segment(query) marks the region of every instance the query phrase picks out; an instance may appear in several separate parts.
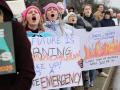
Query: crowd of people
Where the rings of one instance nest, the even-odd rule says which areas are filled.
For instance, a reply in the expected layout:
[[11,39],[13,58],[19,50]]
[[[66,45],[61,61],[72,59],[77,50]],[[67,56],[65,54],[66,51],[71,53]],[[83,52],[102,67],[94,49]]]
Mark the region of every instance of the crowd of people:
[[[32,5],[32,6],[27,7],[27,8],[22,14],[22,19],[23,17],[22,23],[27,31],[30,31],[34,33],[38,33],[43,32],[45,31],[51,33],[48,35],[57,36],[65,36],[72,35],[74,30],[85,28],[86,31],[89,32],[93,29],[91,28],[101,27],[105,27],[118,25],[117,18],[112,9],[105,10],[104,8],[105,8],[103,4],[99,4],[96,8],[97,8],[97,11],[95,12],[93,12],[93,9],[91,4],[86,4],[83,6],[83,10],[81,14],[79,15],[75,13],[75,9],[72,7],[71,7],[67,9],[64,6],[62,2],[57,2],[59,3],[50,3],[43,7],[44,11],[44,13],[41,13],[41,12],[37,7]],[[107,75],[103,70],[104,69],[96,69],[98,70],[94,70],[84,71],[82,72],[83,76],[84,90],[88,90],[89,88],[94,86],[94,80],[96,79],[96,75],[102,76],[104,77],[108,77],[108,73]],[[61,90],[70,90],[73,88],[64,88],[62,89],[58,89]]]
[[[16,29],[22,29],[20,30],[14,30],[14,35],[15,41],[14,39],[16,54],[16,63],[17,73],[11,76],[11,75],[4,76],[0,76],[0,90],[30,90],[30,89],[33,77],[34,79],[35,73],[33,67],[32,57],[31,57],[29,41],[28,40],[23,32],[25,31],[29,32],[34,33],[32,37],[35,37],[35,35],[42,37],[47,36],[67,36],[72,35],[74,30],[80,29],[84,28],[87,32],[89,32],[93,29],[91,28],[114,26],[118,25],[116,14],[114,13],[113,9],[111,9],[105,10],[103,4],[100,4],[96,7],[98,11],[94,12],[91,4],[87,4],[83,5],[83,11],[81,11],[80,15],[79,15],[75,13],[75,8],[71,7],[67,9],[64,6],[62,2],[54,3],[50,3],[43,7],[44,11],[44,13],[36,6],[35,5],[31,5],[26,8],[21,15],[22,19],[19,21],[14,21],[12,20],[13,16],[12,12],[11,11],[5,3],[4,0],[0,0],[0,23],[4,21],[11,21],[13,22],[13,27]],[[108,73],[107,75],[103,70],[105,69],[96,69],[98,70],[94,70],[84,71],[82,72],[83,76],[83,84],[84,90],[88,90],[89,88],[94,86],[94,79],[95,81],[97,75],[105,77],[108,77]],[[71,88],[54,89],[57,90],[75,90],[75,87]],[[18,25],[18,23],[19,22],[22,24],[22,26]],[[9,87],[4,86],[6,85],[6,81],[8,86]],[[48,32],[44,34],[43,33],[43,32]],[[13,78],[10,77],[14,76],[13,77]],[[1,18],[2,15],[2,20]],[[16,22],[17,22],[17,24],[15,23]],[[4,1],[4,5],[3,3]],[[24,51],[24,55],[23,53]],[[29,61],[29,65],[28,63]]]

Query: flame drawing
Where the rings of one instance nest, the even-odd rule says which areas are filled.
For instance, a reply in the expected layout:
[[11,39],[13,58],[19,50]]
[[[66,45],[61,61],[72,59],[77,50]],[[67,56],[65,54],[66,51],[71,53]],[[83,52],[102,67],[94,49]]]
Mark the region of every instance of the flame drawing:
[[113,55],[117,55],[115,54],[119,55],[120,53],[120,41],[113,39],[112,42],[106,42],[102,44],[102,43],[99,42],[101,41],[97,41],[94,48],[92,49],[88,47],[86,46],[88,45],[84,45],[85,57],[85,61],[87,59],[94,58],[92,57],[97,58],[102,56]]

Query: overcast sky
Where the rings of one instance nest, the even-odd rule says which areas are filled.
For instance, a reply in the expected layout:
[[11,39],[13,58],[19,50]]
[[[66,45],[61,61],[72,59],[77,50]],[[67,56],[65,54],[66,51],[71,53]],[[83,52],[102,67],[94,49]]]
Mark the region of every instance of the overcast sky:
[[[108,6],[116,7],[120,9],[120,0],[110,0],[110,4],[109,2]],[[99,3],[101,3],[105,1],[106,0],[94,0],[97,1]]]
[[120,9],[120,0],[110,0],[111,2],[110,1],[110,6],[112,6],[116,7]]

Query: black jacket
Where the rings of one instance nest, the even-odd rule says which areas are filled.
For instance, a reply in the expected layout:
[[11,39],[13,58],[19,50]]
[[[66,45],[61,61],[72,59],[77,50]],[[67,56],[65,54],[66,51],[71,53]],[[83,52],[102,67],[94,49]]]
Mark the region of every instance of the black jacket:
[[84,19],[89,22],[92,26],[93,27],[100,27],[100,23],[95,19],[93,15],[92,15],[89,17],[84,16]]
[[30,43],[27,38],[26,33],[22,26],[22,25],[17,22],[11,20],[13,19],[13,15],[7,4],[6,5],[5,0],[0,0],[0,9],[3,11],[4,15],[4,19],[5,23],[7,21],[12,21],[12,22],[13,30],[14,45],[15,49],[15,57],[16,67],[16,71],[19,73],[4,75],[0,75],[0,90],[30,90],[30,89],[32,82],[33,77],[34,79],[35,73],[34,68],[33,61],[31,53],[31,47]]
[[115,26],[115,22],[111,19],[104,19],[100,21],[101,27],[106,27],[111,26]]

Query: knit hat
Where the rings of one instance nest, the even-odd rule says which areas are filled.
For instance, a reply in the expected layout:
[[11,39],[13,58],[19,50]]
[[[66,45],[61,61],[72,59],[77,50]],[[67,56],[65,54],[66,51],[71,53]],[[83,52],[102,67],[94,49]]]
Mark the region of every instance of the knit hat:
[[70,12],[70,14],[69,12],[65,18],[64,16],[64,22],[67,23],[68,23],[68,20],[70,16],[74,16],[77,17],[77,16],[74,12]]
[[29,10],[33,8],[37,10],[41,16],[41,14],[40,9],[37,7],[33,5],[28,7],[27,6],[26,11],[25,9],[22,13],[22,16],[23,20],[26,20],[26,17]]
[[58,13],[59,11],[59,10],[58,6],[54,3],[50,3],[43,8],[45,10],[45,14],[46,14],[47,10],[52,7],[57,9]]

